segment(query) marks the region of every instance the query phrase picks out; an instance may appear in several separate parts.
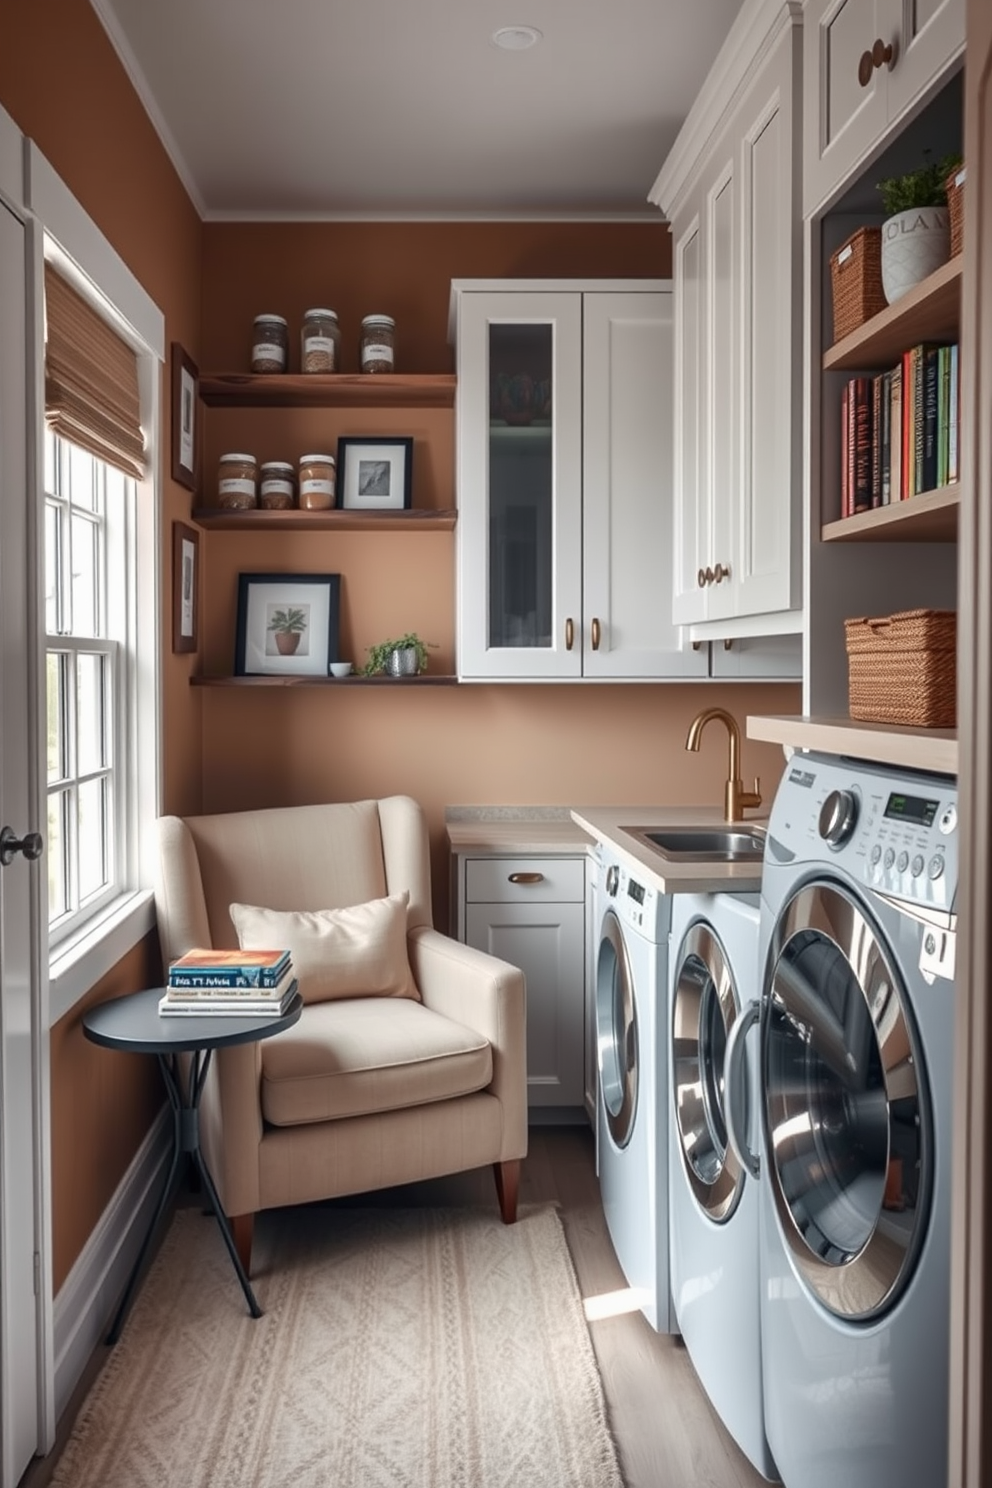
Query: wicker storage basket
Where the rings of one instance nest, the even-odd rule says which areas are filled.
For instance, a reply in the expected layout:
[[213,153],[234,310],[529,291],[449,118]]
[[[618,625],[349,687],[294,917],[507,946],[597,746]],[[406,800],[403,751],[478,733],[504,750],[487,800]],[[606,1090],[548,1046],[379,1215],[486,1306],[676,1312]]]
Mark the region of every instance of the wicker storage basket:
[[887,306],[881,278],[881,228],[866,226],[857,231],[830,257],[834,339],[836,343]]
[[919,727],[952,728],[956,726],[956,612],[919,609],[876,618],[857,618],[844,621],[849,671],[849,710],[851,719]]
[[961,164],[949,175],[945,183],[949,215],[950,233],[950,256],[953,257],[962,252],[963,244],[963,222],[965,167]]

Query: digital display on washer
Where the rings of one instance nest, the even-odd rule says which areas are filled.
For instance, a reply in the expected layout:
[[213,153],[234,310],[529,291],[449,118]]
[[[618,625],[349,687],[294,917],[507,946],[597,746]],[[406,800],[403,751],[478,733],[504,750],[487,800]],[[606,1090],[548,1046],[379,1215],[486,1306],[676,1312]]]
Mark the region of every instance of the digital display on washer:
[[885,818],[904,821],[910,824],[929,828],[933,823],[940,803],[936,800],[931,800],[892,792],[889,797],[884,814]]
[[634,880],[630,880],[628,884],[628,895],[640,905],[644,905],[645,895],[645,891],[643,887]]

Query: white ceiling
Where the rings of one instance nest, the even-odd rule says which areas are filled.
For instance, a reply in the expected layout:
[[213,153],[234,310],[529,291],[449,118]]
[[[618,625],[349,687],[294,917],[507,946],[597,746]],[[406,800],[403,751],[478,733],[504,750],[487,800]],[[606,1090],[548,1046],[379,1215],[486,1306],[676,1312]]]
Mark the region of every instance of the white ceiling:
[[[422,216],[577,217],[655,216],[645,198],[742,0],[92,0],[193,200],[205,218]],[[502,51],[490,40],[497,27],[527,25],[542,31],[543,41],[526,51]]]

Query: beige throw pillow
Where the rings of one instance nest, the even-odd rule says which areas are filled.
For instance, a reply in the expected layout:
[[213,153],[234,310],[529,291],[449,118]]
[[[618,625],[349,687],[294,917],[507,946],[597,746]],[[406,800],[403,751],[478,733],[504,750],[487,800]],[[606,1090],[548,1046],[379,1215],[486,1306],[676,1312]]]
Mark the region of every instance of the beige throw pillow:
[[335,999],[366,997],[406,997],[420,1000],[409,964],[406,945],[408,893],[402,893],[340,909],[309,912],[286,912],[237,903],[229,905],[241,949],[289,948],[303,1001],[309,1003]]

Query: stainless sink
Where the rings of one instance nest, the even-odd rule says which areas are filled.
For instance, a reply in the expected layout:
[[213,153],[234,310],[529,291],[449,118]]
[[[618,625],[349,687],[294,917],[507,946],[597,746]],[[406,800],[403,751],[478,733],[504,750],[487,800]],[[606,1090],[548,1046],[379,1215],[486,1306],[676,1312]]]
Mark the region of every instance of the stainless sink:
[[764,829],[755,825],[729,825],[723,826],[681,827],[626,827],[622,829],[639,842],[670,861],[739,862],[760,862],[763,856],[765,836]]

